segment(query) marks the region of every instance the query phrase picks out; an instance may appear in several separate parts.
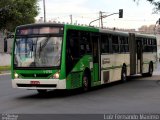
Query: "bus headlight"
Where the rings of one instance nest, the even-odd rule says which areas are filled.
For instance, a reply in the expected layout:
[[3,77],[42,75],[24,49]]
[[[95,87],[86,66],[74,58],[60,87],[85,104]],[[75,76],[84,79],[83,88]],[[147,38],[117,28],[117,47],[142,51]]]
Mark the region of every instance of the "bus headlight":
[[53,77],[55,79],[59,79],[60,74],[58,73],[60,72],[58,72],[54,74]]
[[59,79],[60,74],[61,73],[57,72],[50,78],[57,79]]
[[19,76],[17,73],[14,73],[14,76],[16,79],[20,77]]

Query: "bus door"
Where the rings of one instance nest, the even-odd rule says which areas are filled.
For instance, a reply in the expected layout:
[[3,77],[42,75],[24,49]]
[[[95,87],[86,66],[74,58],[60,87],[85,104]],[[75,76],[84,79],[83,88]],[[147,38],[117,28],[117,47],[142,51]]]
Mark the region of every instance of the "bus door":
[[100,71],[100,61],[99,63],[100,59],[100,55],[99,40],[99,36],[95,34],[94,36],[94,34],[91,36],[92,40],[92,48],[93,62],[93,81],[95,82],[99,82],[100,80],[100,75],[99,77],[100,73],[99,75]]
[[136,63],[137,59],[136,61],[137,57],[136,56],[137,53],[136,50],[137,52],[136,47],[136,43],[135,34],[134,33],[130,33],[129,36],[129,43],[130,57],[130,74],[133,75],[137,73],[136,70],[137,70],[136,67],[137,69]]
[[138,40],[136,41],[137,45],[137,73],[142,73],[142,69],[143,65],[142,67],[143,57],[143,51],[142,40]]

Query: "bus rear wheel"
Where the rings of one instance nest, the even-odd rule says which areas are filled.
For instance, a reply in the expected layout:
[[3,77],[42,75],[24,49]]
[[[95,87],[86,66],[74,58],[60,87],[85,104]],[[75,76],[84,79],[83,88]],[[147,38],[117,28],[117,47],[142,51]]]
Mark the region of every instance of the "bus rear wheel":
[[127,71],[125,66],[122,67],[121,76],[121,80],[122,82],[126,82],[127,80],[127,72],[125,71]]

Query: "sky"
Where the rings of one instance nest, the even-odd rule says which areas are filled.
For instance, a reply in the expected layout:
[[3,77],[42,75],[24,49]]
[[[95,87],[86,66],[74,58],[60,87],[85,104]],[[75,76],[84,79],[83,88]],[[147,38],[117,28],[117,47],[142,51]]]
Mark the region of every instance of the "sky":
[[[90,21],[91,21],[98,18],[99,16],[99,11],[105,12],[102,14],[104,15],[108,15],[114,13],[118,13],[119,9],[123,9],[123,18],[119,18],[118,14],[108,17],[103,19],[103,23],[105,27],[116,28],[133,29],[137,29],[143,25],[148,25],[155,24],[158,19],[160,18],[160,14],[153,14],[153,8],[155,7],[145,0],[139,0],[139,3],[135,2],[132,1],[134,0],[45,0],[46,8],[46,17],[47,21],[52,21],[69,23],[71,22],[70,17],[70,15],[72,15],[73,21],[73,23],[83,24],[85,25],[89,25]],[[38,4],[40,9],[39,14],[36,18],[37,19],[44,16],[43,11],[43,0],[40,0]],[[99,22],[95,22],[91,25],[99,26]]]

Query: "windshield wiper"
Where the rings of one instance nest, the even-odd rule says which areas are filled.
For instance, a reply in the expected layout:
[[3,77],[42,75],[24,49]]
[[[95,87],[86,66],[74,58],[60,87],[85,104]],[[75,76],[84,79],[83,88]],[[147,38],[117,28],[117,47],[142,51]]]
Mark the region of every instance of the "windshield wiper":
[[45,41],[43,45],[41,47],[41,42],[40,45],[40,50],[41,52],[43,48],[44,49],[48,42],[50,38],[51,37],[46,37],[48,38],[44,39]]
[[43,40],[41,41],[45,41],[43,45],[41,45],[41,44],[40,42],[39,55],[39,59],[41,54],[41,53],[43,49],[44,49],[48,42],[50,38],[51,37],[48,37]]

